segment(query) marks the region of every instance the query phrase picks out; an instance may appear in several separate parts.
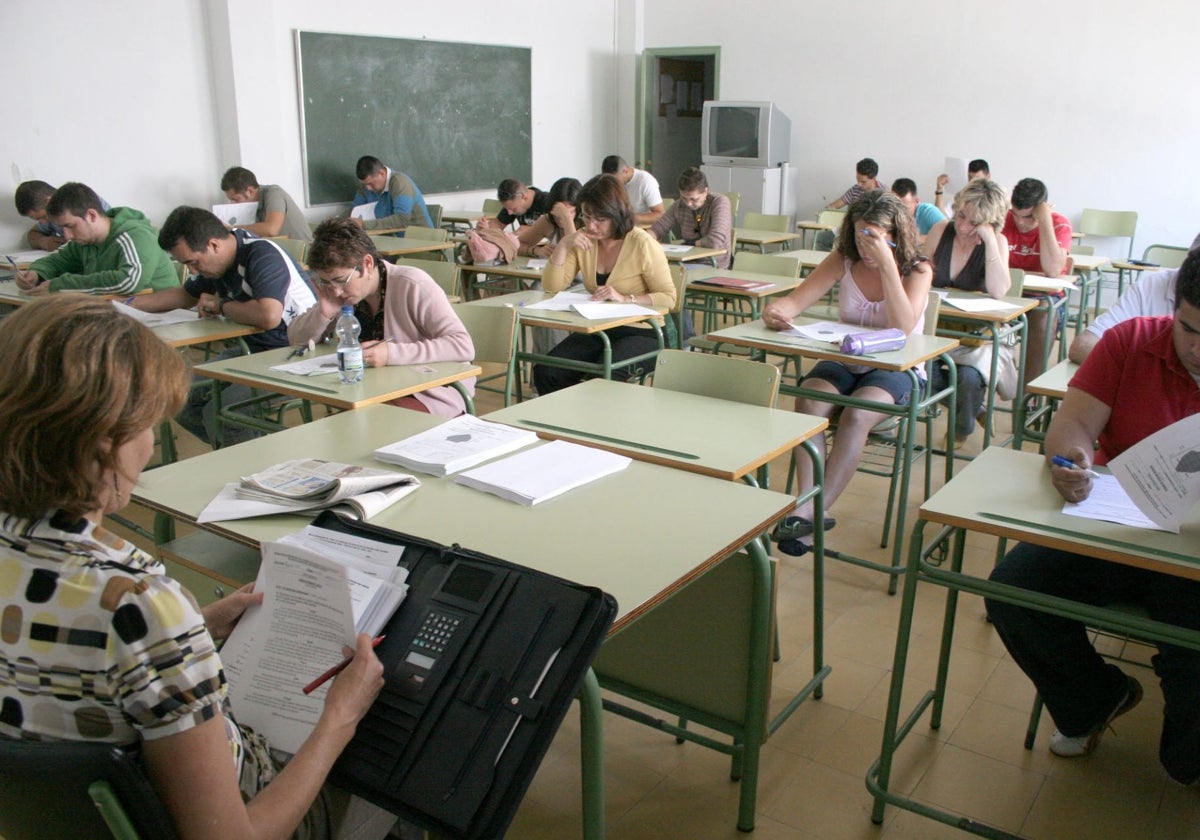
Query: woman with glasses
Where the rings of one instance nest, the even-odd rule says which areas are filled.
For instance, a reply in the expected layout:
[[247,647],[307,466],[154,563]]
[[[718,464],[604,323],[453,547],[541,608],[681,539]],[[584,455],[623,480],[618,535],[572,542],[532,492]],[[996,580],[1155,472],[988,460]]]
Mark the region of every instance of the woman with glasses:
[[[427,273],[412,267],[383,262],[368,234],[347,218],[328,219],[316,229],[307,259],[317,290],[317,304],[291,321],[288,330],[289,344],[302,345],[331,336],[343,305],[351,305],[360,324],[364,367],[374,367],[460,361],[469,363],[475,355],[471,337],[447,300],[445,293]],[[393,405],[448,417],[464,414],[466,405],[458,391],[452,387],[440,386],[392,401]],[[468,390],[473,392],[474,378],[462,381]]]
[[[1008,292],[1011,281],[1008,264],[1008,242],[1002,231],[1009,205],[1007,195],[999,185],[984,177],[971,181],[954,196],[952,220],[938,223],[930,230],[924,249],[932,254],[933,286],[982,292],[998,300]],[[956,447],[968,438],[983,410],[985,390],[991,365],[991,348],[989,340],[986,345],[955,348],[950,354],[957,364],[956,427],[949,443]],[[945,368],[939,363],[935,368],[933,388],[945,388]],[[1002,362],[1011,365],[1010,357]]]
[[[896,195],[882,190],[872,190],[851,204],[837,239],[835,250],[790,294],[767,305],[762,312],[765,326],[779,331],[792,327],[792,320],[837,285],[839,321],[869,328],[897,328],[908,334],[921,333],[932,275],[928,259],[919,254],[917,231],[911,214]],[[807,389],[902,405],[911,400],[911,381],[907,373],[820,360],[800,384]],[[862,408],[844,408],[825,468],[824,499],[826,510],[830,510],[855,473],[870,429],[887,415]],[[780,551],[797,556],[808,553],[813,528],[811,500],[800,505],[774,530]],[[816,399],[796,398],[795,411],[813,415],[830,417],[836,406]],[[800,490],[812,487],[812,467],[807,457],[797,458]],[[834,520],[826,517],[825,529],[833,528]]]
[[[650,234],[635,226],[633,211],[623,185],[613,175],[599,175],[586,182],[578,196],[583,228],[563,237],[554,248],[542,276],[543,290],[554,294],[570,285],[578,273],[594,301],[613,301],[666,309],[674,308],[676,293],[664,251]],[[658,346],[656,335],[648,322],[613,328],[604,332],[611,346],[614,375],[628,378],[653,371],[654,359],[639,362],[636,371],[629,365],[618,368],[619,361],[654,351]],[[603,342],[600,336],[572,333],[552,350],[550,355],[575,361],[600,362],[603,354]],[[536,364],[533,373],[538,393],[544,395],[577,383],[584,379],[584,373]]]
[[247,587],[201,608],[156,558],[107,529],[102,518],[124,508],[154,449],[154,428],[177,412],[186,397],[191,377],[181,356],[139,322],[116,311],[109,303],[82,295],[54,295],[26,306],[6,319],[0,335],[0,645],[0,738],[84,742],[139,749],[147,774],[181,838],[283,838],[293,834],[313,840],[328,837],[384,838],[396,817],[324,784],[325,778],[383,685],[383,668],[367,635],[359,635],[351,664],[330,684],[317,725],[284,767],[263,737],[236,724],[216,643],[227,637],[246,609],[263,599]]

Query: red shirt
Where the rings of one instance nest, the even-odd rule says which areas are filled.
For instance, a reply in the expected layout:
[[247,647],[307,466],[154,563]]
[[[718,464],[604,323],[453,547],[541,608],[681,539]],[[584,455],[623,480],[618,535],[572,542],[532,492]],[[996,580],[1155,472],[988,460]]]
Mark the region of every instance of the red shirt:
[[1110,407],[1111,413],[1108,422],[1100,434],[1095,463],[1102,465],[1128,448],[1163,428],[1200,411],[1200,386],[1178,359],[1173,340],[1173,316],[1129,319],[1107,330],[1070,382],[1070,387],[1079,388]]
[[[1040,274],[1044,273],[1042,268],[1040,250],[1040,226],[1035,226],[1030,232],[1022,233],[1017,229],[1013,214],[1009,210],[1002,232],[1008,242],[1009,252],[1009,267]],[[1059,213],[1052,213],[1052,221],[1057,242],[1064,254],[1069,254],[1072,242],[1070,221]]]

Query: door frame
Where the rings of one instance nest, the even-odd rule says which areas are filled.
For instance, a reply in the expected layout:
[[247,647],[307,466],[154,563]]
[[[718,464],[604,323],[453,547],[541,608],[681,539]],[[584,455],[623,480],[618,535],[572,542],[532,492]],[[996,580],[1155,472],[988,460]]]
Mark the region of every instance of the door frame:
[[658,101],[654,89],[657,83],[657,74],[649,74],[649,67],[654,66],[659,57],[709,56],[713,58],[714,73],[713,86],[713,99],[720,99],[721,59],[721,48],[717,46],[698,46],[694,47],[665,47],[644,49],[638,59],[638,80],[635,101],[635,166],[643,167],[649,151],[652,117],[651,110]]

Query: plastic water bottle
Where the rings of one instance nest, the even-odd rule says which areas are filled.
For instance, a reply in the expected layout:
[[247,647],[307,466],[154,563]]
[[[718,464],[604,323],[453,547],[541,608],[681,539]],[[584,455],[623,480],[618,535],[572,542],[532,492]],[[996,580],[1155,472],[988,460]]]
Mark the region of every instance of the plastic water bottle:
[[339,341],[337,349],[338,369],[341,382],[351,384],[360,382],[363,377],[363,352],[358,337],[361,327],[351,305],[344,305],[335,328]]
[[845,354],[856,355],[863,355],[880,352],[884,352],[902,348],[906,345],[907,336],[903,331],[895,328],[889,328],[880,330],[851,334],[843,337],[840,347],[840,351]]

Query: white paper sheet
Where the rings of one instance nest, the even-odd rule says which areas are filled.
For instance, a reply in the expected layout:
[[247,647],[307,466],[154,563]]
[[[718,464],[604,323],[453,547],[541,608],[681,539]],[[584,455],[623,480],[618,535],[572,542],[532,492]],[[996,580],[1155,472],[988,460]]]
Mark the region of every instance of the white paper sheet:
[[1020,305],[990,298],[957,298],[947,297],[942,299],[942,303],[966,312],[993,312],[1019,309]]
[[1078,503],[1065,502],[1061,513],[1082,518],[1118,523],[1140,528],[1164,530],[1140,512],[1118,481],[1115,476],[1108,474],[1101,474],[1093,479],[1091,492],[1086,500]]
[[1192,415],[1169,426],[1144,439],[1109,462],[1109,467],[1139,510],[1165,530],[1178,534],[1185,518],[1200,500],[1200,415]]
[[866,331],[863,327],[835,322],[822,321],[810,324],[795,325],[790,329],[781,331],[782,334],[818,341],[830,342],[838,345],[845,336],[862,333]]
[[657,311],[641,305],[629,303],[596,302],[573,304],[571,308],[575,313],[590,320],[603,320],[643,315],[659,315]]
[[535,303],[525,304],[522,308],[529,310],[564,311],[571,311],[573,304],[587,303],[591,301],[591,293],[583,292],[562,291],[550,298]]
[[213,204],[212,211],[226,226],[237,227],[255,223],[259,202],[244,202],[242,203]]
[[269,367],[271,371],[286,373],[298,376],[317,376],[337,373],[337,354],[318,354],[308,353],[305,357]]
[[112,303],[115,309],[121,313],[135,319],[151,328],[173,324],[194,321],[199,317],[196,311],[188,309],[178,309],[165,312],[152,313],[140,311],[113,299]]
[[353,207],[350,212],[350,218],[359,218],[365,220],[373,220],[375,217],[375,210],[378,202],[370,202]]

